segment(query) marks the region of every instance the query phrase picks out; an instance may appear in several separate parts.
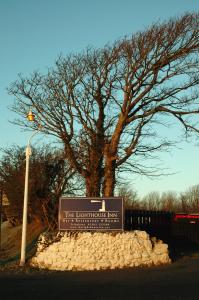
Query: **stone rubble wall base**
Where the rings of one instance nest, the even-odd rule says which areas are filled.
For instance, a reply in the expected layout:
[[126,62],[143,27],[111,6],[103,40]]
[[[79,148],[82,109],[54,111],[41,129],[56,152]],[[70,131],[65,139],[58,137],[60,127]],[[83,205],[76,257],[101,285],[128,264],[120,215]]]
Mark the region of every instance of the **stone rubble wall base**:
[[171,263],[168,252],[168,245],[159,240],[152,238],[144,231],[135,230],[130,232],[111,233],[95,232],[60,232],[52,234],[47,233],[43,233],[38,240],[37,251],[34,257],[30,260],[30,264],[35,267],[61,271],[70,270],[92,270],[111,269],[155,265]]

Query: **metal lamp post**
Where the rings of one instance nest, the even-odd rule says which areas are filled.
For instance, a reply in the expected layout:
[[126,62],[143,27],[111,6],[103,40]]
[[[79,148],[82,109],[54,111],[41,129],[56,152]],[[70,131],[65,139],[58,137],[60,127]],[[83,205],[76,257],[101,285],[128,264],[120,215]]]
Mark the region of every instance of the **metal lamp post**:
[[[29,172],[29,162],[31,154],[31,141],[33,137],[40,129],[39,126],[38,128],[31,136],[28,141],[26,149],[26,163],[25,178],[24,197],[23,215],[22,232],[21,251],[20,266],[24,266],[25,265],[26,251],[26,245],[27,225],[27,221],[28,201],[28,192]],[[26,118],[30,121],[35,121],[35,117],[33,113],[30,110]]]

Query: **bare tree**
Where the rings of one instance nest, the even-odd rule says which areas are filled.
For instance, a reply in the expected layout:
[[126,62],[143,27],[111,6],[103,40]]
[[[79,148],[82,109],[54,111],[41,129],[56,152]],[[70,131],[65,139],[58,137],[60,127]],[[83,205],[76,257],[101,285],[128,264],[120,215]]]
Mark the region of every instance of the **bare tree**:
[[148,210],[152,210],[156,211],[157,210],[161,210],[161,198],[159,193],[155,191],[148,193],[147,195],[142,198],[141,205],[142,208]]
[[167,192],[162,193],[161,198],[161,207],[160,209],[164,211],[170,211],[175,212],[179,207],[179,203],[178,198],[176,193],[171,191],[167,191]]
[[180,197],[181,207],[181,212],[192,213],[199,213],[199,185],[197,185],[190,187],[186,192],[182,193],[181,193]]
[[124,185],[118,188],[118,196],[123,197],[124,201],[124,204],[125,208],[138,209],[139,209],[140,205],[138,196],[136,191],[133,190]]
[[[63,159],[61,151],[52,148],[47,145],[36,149],[33,147],[30,163],[29,190],[29,201],[28,214],[29,220],[38,219],[50,227],[55,225],[57,221],[58,205],[59,197],[64,193],[72,194],[77,187],[77,183],[74,188],[70,185],[75,182],[75,173],[67,163]],[[2,149],[3,154],[0,161],[0,187],[4,192],[8,199],[10,204],[7,208],[7,214],[12,223],[21,223],[22,219],[23,198],[24,190],[25,162],[25,151],[24,147],[12,146],[14,147]]]
[[[97,196],[101,193],[106,196],[113,196],[116,182],[116,173],[125,169],[144,174],[149,174],[151,170],[145,167],[146,158],[151,158],[159,151],[167,149],[172,143],[165,138],[159,137],[157,133],[161,126],[165,126],[168,120],[172,119],[182,125],[186,134],[199,131],[191,116],[199,113],[198,93],[197,89],[198,81],[198,51],[199,47],[198,14],[187,14],[179,18],[173,19],[163,24],[155,24],[145,31],[116,42],[113,46],[107,46],[101,50],[88,49],[85,53],[78,55],[72,55],[65,58],[61,57],[57,60],[55,68],[43,76],[36,72],[29,78],[24,78],[20,76],[18,81],[14,82],[9,89],[10,94],[14,95],[16,100],[13,110],[24,116],[30,105],[38,115],[44,132],[56,136],[63,144],[66,158],[74,169],[85,179],[86,187],[86,195],[91,196]],[[31,126],[24,120],[18,120],[18,124],[27,127]]]

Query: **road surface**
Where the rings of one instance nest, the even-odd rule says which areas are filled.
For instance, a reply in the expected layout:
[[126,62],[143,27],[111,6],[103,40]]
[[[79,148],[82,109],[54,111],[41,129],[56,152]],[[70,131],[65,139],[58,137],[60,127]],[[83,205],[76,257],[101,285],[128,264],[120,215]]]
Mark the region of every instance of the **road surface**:
[[199,300],[199,255],[190,257],[186,256],[171,264],[171,265],[155,267],[117,270],[80,272],[50,272],[32,271],[27,273],[23,271],[18,273],[9,271],[0,271],[0,300],[21,300],[58,299],[66,300],[71,299],[92,299],[101,300],[112,299],[116,300],[119,299],[123,300],[127,299],[154,300]]

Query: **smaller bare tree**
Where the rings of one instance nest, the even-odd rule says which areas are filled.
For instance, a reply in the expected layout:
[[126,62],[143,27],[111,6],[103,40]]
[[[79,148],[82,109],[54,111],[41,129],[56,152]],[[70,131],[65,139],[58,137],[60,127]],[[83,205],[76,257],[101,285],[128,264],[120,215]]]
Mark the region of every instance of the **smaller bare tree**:
[[197,185],[190,187],[186,192],[182,193],[181,192],[180,199],[181,204],[182,212],[191,213],[199,213],[199,185]]
[[124,205],[126,209],[138,209],[139,207],[139,199],[136,191],[133,190],[129,188],[124,185],[118,188],[118,196],[120,196],[124,198]]
[[[38,219],[50,227],[54,226],[57,222],[58,205],[59,197],[64,193],[70,193],[75,192],[71,188],[71,182],[74,178],[75,173],[63,158],[62,151],[54,150],[47,145],[37,149],[33,148],[30,163],[29,194],[29,199],[28,216],[29,220]],[[0,187],[6,195],[10,204],[7,212],[13,224],[20,223],[22,220],[23,198],[24,188],[25,166],[25,151],[24,147],[13,146],[13,147],[2,149],[3,155],[0,161]],[[79,187],[77,183],[76,188]]]
[[162,193],[160,201],[161,202],[160,205],[160,209],[164,211],[170,211],[175,212],[178,208],[178,198],[176,193],[171,191],[167,191],[167,192]]

